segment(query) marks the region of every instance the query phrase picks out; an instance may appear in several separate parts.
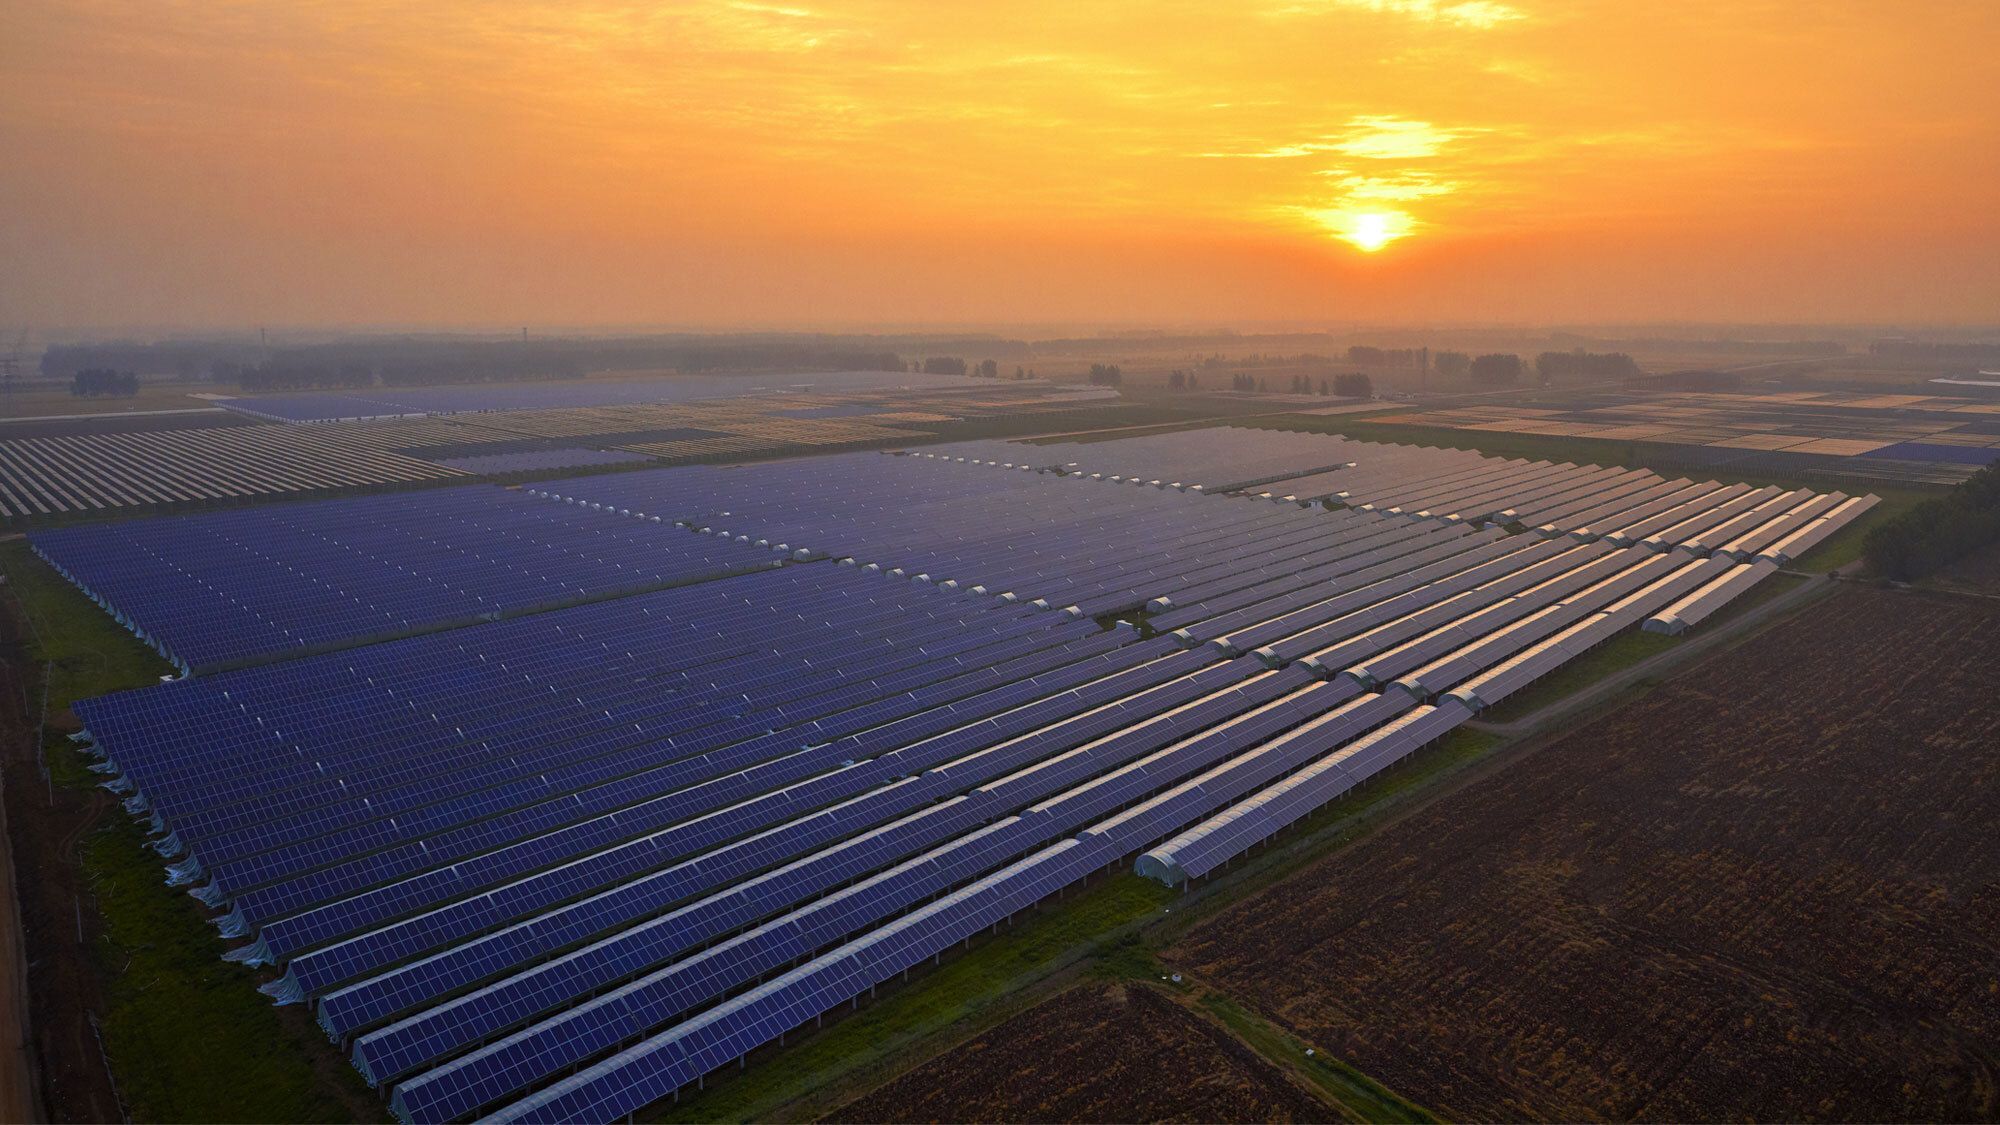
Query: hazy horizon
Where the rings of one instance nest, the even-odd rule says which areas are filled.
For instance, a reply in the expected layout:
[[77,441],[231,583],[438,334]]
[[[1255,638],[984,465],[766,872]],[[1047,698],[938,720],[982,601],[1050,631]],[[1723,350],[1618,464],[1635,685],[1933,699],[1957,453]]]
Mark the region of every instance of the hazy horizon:
[[0,279],[0,321],[8,325],[457,329],[677,325],[684,331],[1031,325],[1123,326],[1744,324],[1979,325],[2000,309],[2000,99],[1986,54],[2000,37],[2000,5],[1974,2],[1630,5],[1601,0],[1276,0],[1240,5],[1027,2],[971,7],[851,0],[479,5],[455,0],[284,5],[22,0],[0,16],[0,248],[16,267]]

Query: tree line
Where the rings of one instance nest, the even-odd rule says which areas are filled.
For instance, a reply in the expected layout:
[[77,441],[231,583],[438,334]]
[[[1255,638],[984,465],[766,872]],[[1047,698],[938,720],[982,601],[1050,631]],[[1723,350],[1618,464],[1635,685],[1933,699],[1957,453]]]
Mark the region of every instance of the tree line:
[[402,385],[579,377],[591,371],[663,369],[687,373],[741,371],[908,371],[900,352],[866,343],[890,338],[858,337],[848,344],[833,336],[746,335],[717,337],[523,338],[352,337],[327,342],[265,346],[252,339],[185,340],[143,344],[118,342],[52,346],[43,353],[40,366],[45,377],[68,379],[79,371],[108,368],[177,379],[237,382],[246,374],[260,386],[351,386],[375,383]]
[[1429,348],[1419,348],[1387,349],[1369,346],[1355,345],[1349,347],[1346,352],[1348,362],[1360,365],[1368,365],[1398,367],[1424,367],[1428,365]]
[[1543,384],[1560,377],[1628,378],[1640,375],[1640,368],[1630,355],[1622,352],[1592,353],[1580,349],[1568,352],[1542,352],[1535,359],[1535,370]]
[[[1317,379],[1305,374],[1295,374],[1289,377],[1288,394],[1312,394],[1359,398],[1373,398],[1372,378],[1364,373],[1344,373]],[[1238,392],[1255,393],[1271,393],[1270,377],[1261,378],[1245,373],[1237,373],[1232,376],[1231,389]],[[1170,389],[1180,389],[1182,385],[1182,373],[1176,370],[1169,382]],[[1186,381],[1192,387],[1192,375]]]
[[78,396],[91,397],[105,396],[126,397],[137,396],[140,384],[137,373],[107,368],[94,368],[77,371],[72,377],[71,393]]
[[1979,471],[1945,495],[1918,504],[1874,527],[1864,539],[1863,550],[1870,569],[1880,576],[1902,581],[1918,579],[1978,550],[2000,542],[2000,463],[1993,463]]

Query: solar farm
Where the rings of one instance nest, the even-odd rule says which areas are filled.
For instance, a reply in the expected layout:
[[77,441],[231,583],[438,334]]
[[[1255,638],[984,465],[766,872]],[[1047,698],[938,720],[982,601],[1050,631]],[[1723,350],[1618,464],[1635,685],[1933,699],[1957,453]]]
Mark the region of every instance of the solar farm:
[[1471,405],[1376,417],[1376,421],[1503,433],[1532,434],[1678,447],[1688,464],[1796,472],[1818,470],[1924,484],[1953,484],[2000,458],[2000,400],[1916,394],[1876,394],[1836,391],[1770,391],[1752,393],[1584,394],[1568,402]]
[[995,425],[1010,433],[1086,428],[1116,419],[1125,408],[1115,393],[1101,389],[883,372],[844,372],[819,375],[721,376],[383,390],[388,399],[327,392],[216,399],[219,417],[254,419],[257,424],[13,437],[0,425],[0,518],[28,523],[152,510],[193,510],[263,499],[367,493],[480,478],[514,479],[566,469],[609,469],[642,464],[664,465],[891,445]]
[[[33,550],[181,673],[172,681],[76,703],[96,774],[146,832],[166,875],[212,917],[225,959],[259,969],[272,1003],[303,1006],[398,1118],[413,1122],[609,1120],[642,1113],[1102,873],[1122,870],[1186,888],[1613,637],[1692,630],[1867,512],[1874,496],[1668,478],[1653,472],[1216,426],[1104,441],[971,441],[448,487],[31,531]],[[570,413],[690,409],[656,404],[573,404],[506,415],[521,447],[480,451],[442,440],[455,420],[315,421],[332,407],[288,400],[281,432],[422,426],[448,461],[550,454]],[[857,403],[777,401],[795,423],[853,425]],[[450,401],[407,396],[390,407],[444,409]]]

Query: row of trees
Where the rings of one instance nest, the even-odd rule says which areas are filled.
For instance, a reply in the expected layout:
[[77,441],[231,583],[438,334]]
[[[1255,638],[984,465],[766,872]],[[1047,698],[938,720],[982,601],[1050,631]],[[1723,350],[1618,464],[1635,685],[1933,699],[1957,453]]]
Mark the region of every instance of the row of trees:
[[106,396],[129,397],[138,395],[140,385],[137,373],[130,371],[121,371],[109,368],[92,368],[78,371],[72,376],[71,394],[79,396],[90,397]]
[[1877,340],[1869,344],[1870,355],[1889,359],[1976,364],[2000,362],[2000,342],[1928,343],[1907,339],[1894,338]]
[[66,380],[80,370],[106,368],[177,380],[221,379],[270,364],[274,371],[317,369],[323,379],[346,380],[343,371],[366,366],[378,382],[394,385],[561,377],[571,373],[614,370],[671,370],[683,372],[906,371],[904,356],[972,351],[993,356],[1027,355],[1026,343],[992,338],[748,333],[728,335],[668,334],[635,337],[355,336],[314,343],[291,342],[267,346],[256,336],[162,341],[153,343],[115,342],[51,346],[41,357],[43,375]]
[[1518,384],[1525,366],[1518,355],[1502,353],[1490,353],[1478,356],[1470,361],[1469,370],[1470,379],[1476,385],[1484,387],[1506,387]]
[[1640,375],[1640,368],[1630,355],[1622,352],[1592,353],[1579,349],[1568,352],[1544,352],[1537,356],[1535,366],[1538,377],[1545,384],[1562,377],[1627,378]]
[[[952,375],[963,375],[977,378],[998,379],[1002,378],[998,361],[989,358],[972,365],[960,357],[930,357],[920,361],[912,361],[907,369],[929,374]],[[1011,378],[1022,380],[1033,377],[1033,372],[1017,365]]]
[[[1364,373],[1345,373],[1327,377],[1321,377],[1316,381],[1310,375],[1296,374],[1290,377],[1289,393],[1329,395],[1366,398],[1373,396],[1372,378]],[[1270,380],[1243,373],[1232,375],[1232,390],[1251,393],[1269,393],[1271,389]],[[1168,384],[1171,389],[1181,389],[1181,372],[1175,371]],[[1186,383],[1191,389],[1194,385],[1193,377],[1189,376]]]
[[1088,380],[1090,384],[1105,386],[1122,386],[1122,370],[1116,365],[1092,364],[1088,373]]
[[1428,348],[1383,349],[1378,347],[1355,345],[1348,348],[1346,353],[1348,362],[1361,365],[1400,367],[1425,367],[1428,362]]
[[1864,554],[1872,571],[1903,582],[1927,575],[1981,548],[2000,542],[2000,462],[1987,466],[1942,497],[1925,501],[1877,525],[1864,539]]

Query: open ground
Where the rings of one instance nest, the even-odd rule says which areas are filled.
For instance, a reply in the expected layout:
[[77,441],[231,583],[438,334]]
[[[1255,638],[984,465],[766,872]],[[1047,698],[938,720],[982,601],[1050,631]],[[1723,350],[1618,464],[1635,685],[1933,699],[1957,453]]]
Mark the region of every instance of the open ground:
[[1449,1117],[1573,1119],[1972,1119],[1999,1111],[1991,1047],[2000,1028],[2000,988],[1991,936],[1999,925],[2000,723],[1989,704],[2000,684],[2000,606],[1852,587],[1347,851],[1215,918],[1165,954],[1169,964],[1252,1002],[1276,1023]]

